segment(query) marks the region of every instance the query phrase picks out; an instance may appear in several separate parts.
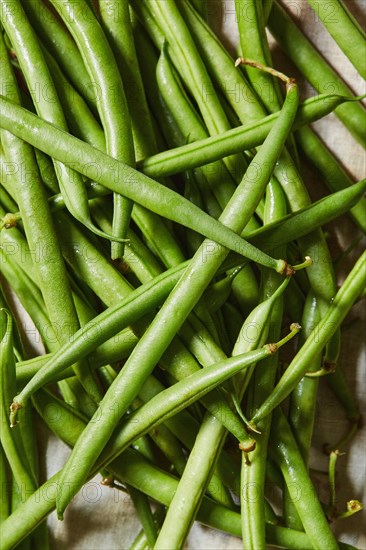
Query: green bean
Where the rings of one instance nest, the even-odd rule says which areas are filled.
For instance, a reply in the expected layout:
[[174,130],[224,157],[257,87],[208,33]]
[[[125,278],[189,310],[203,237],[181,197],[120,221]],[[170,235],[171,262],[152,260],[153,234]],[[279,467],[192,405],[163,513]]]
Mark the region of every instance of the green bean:
[[[133,122],[129,115],[131,102],[128,102],[127,95],[127,88],[130,92],[138,90],[131,84],[136,82],[136,71],[134,71],[134,77],[132,81],[126,71],[126,65],[128,69],[131,63],[136,57],[131,24],[130,20],[128,3],[119,3],[114,0],[109,0],[109,2],[101,2],[99,5],[99,10],[102,26],[110,45],[116,59],[116,63],[122,78],[124,95],[124,114],[120,109],[120,104],[116,114],[121,118],[121,122],[125,117],[130,125],[125,132],[129,137],[129,143],[121,144],[121,160],[125,158],[130,160],[131,165],[135,166],[135,157],[136,157],[134,145],[136,140],[133,140]],[[127,235],[128,222],[132,211],[132,202],[125,199],[121,199],[119,195],[115,195],[115,203],[113,223],[114,233],[119,234]],[[112,258],[123,257],[123,246],[119,243],[112,243]],[[118,132],[115,139],[118,143]]]
[[327,30],[331,35],[362,77],[366,80],[366,62],[365,58],[361,53],[364,48],[366,37],[365,31],[361,28],[348,10],[345,4],[340,0],[331,0],[326,6],[323,4],[314,0],[307,0]]
[[178,474],[182,474],[186,463],[183,450],[181,445],[177,439],[164,424],[155,427],[149,434],[149,436],[152,440],[163,453],[164,455],[173,466]]
[[[225,156],[256,147],[262,144],[280,112],[277,112],[246,125],[226,131],[219,135],[200,140],[199,143],[189,144],[148,157],[138,163],[138,168],[147,175],[153,177],[167,176],[211,162],[218,160]],[[306,100],[300,104],[293,125],[293,129],[298,129],[325,116],[346,101],[356,101],[362,97],[355,98],[332,94],[322,94]]]
[[57,338],[49,319],[45,311],[45,305],[41,293],[30,277],[18,266],[11,255],[7,256],[0,249],[0,255],[2,268],[2,272],[5,278],[12,286],[23,306],[35,323],[37,328],[44,340],[48,349],[48,338],[52,348],[52,341],[54,344],[54,350],[58,347],[57,342]]
[[271,435],[271,444],[270,451],[274,456],[280,467],[288,487],[294,487],[301,491],[301,497],[294,495],[293,499],[300,518],[313,547],[320,550],[324,548],[337,550],[339,547],[330,528],[313,486],[301,457],[290,429],[284,415],[280,409],[274,411]]
[[[173,434],[189,449],[193,447],[196,435],[199,429],[199,423],[184,409],[178,413],[164,423]],[[218,464],[217,473],[227,487],[234,491],[237,491],[237,481],[236,470],[230,457],[223,452],[218,459]],[[151,375],[140,391],[139,397],[146,403],[166,388]],[[228,410],[224,408],[222,404],[217,401],[214,403],[216,410],[212,407],[212,414],[217,417],[222,422],[220,415],[221,410],[223,416],[228,414]],[[226,419],[226,423],[229,427],[231,425]]]
[[[256,448],[250,455],[250,466],[248,466],[245,453],[242,457],[241,484],[240,496],[242,504],[241,509],[243,547],[248,548],[258,549],[265,548],[265,532],[264,495],[267,452],[271,418],[267,418],[258,425],[262,435],[256,436]],[[278,364],[278,355],[266,359],[255,368],[250,383],[249,394],[246,400],[247,404],[247,412],[250,416],[252,411],[269,395],[273,388]],[[281,286],[277,276],[272,277],[272,272],[263,272],[262,297],[272,303],[270,317],[269,319],[262,318],[257,320],[264,326],[270,321],[272,329],[269,334],[275,339],[280,337],[283,308],[283,295],[278,297],[274,304],[272,298]],[[267,185],[264,220],[265,224],[270,223],[281,217],[286,213],[286,202],[280,186],[277,182],[272,181]],[[255,497],[251,493],[251,489],[255,489]],[[281,254],[285,250],[280,250]]]
[[[240,74],[234,75],[231,58],[200,19],[189,7],[188,3],[182,0],[180,6],[189,22],[191,30],[199,42],[205,61],[213,73],[220,88],[231,103],[232,107],[238,114],[242,122],[246,121],[249,111],[252,118],[260,118],[264,115],[262,106],[255,100],[250,110],[245,99],[248,97],[248,86],[244,78]],[[329,289],[334,290],[334,276],[329,269],[325,270],[320,266],[330,265],[330,258],[324,240],[320,244],[321,236],[318,231],[318,235],[312,234],[300,241],[301,251],[304,256],[317,257],[318,261],[310,272],[311,282],[315,292],[329,301]],[[296,210],[310,203],[307,191],[301,179],[286,150],[284,150],[275,168],[274,173],[282,185],[288,199],[291,209]],[[238,102],[235,94],[228,94],[227,79],[230,74],[230,83],[236,83],[241,93]],[[318,277],[319,268],[324,274]],[[244,99],[242,90],[247,91]]]
[[202,90],[202,85],[210,83],[210,78],[204,65],[197,52],[195,44],[182,18],[176,5],[169,3],[163,6],[158,2],[152,0],[148,2],[147,7],[164,33],[169,44],[175,52],[175,56],[179,59],[179,67],[185,81],[191,90],[197,102],[203,118],[210,133],[216,134],[229,129],[226,117],[218,100],[215,95],[211,95],[206,98],[203,97]]
[[273,0],[262,0],[263,20],[266,27],[268,20],[272,8]]
[[[267,339],[269,331],[269,321],[272,310],[278,298],[282,296],[291,278],[286,278],[276,291],[269,297],[262,302],[249,314],[244,323],[233,348],[232,353],[234,355],[248,351],[254,348]],[[248,373],[239,374],[235,380],[235,384],[240,401],[248,384],[250,378],[253,371],[254,366]]]
[[[172,505],[168,512],[166,521],[163,526],[157,542],[164,547],[167,545],[169,540],[174,540],[176,545],[180,546],[185,537],[196,512],[196,508],[202,497],[204,485],[210,477],[212,471],[213,453],[223,445],[225,435],[220,427],[215,423],[211,417],[206,415],[204,424],[196,440],[195,446],[190,456],[177,492],[174,497]],[[174,510],[179,510],[180,516],[184,518],[178,531],[171,528],[173,524]],[[196,478],[193,495],[192,485],[189,480]],[[185,497],[189,486],[190,496],[189,502]],[[264,154],[269,153],[262,148],[261,153]],[[184,498],[179,499],[179,495]],[[202,452],[204,447],[205,453]],[[207,443],[211,440],[211,444]]]
[[53,379],[58,372],[73,364],[75,360],[86,356],[93,351],[96,347],[112,337],[123,328],[141,317],[145,313],[161,303],[180,278],[187,264],[176,268],[172,268],[169,273],[165,273],[127,295],[125,299],[113,307],[109,308],[94,318],[72,336],[65,346],[61,348],[52,357],[50,364],[46,364],[34,377],[18,397],[20,397],[19,403],[23,403],[39,388]]
[[[93,329],[96,329],[96,332],[100,334],[101,329],[102,325],[97,323],[96,319],[94,319],[83,329],[88,331],[86,342],[84,339],[84,345],[89,344],[90,349],[90,342],[93,342],[93,347],[98,344],[98,340],[95,339],[96,335],[89,332],[90,328],[93,333]],[[108,318],[108,323],[113,322],[113,315],[108,313],[103,317]],[[53,356],[53,360],[55,365],[57,366],[57,357],[61,357],[63,354],[59,352],[56,356]],[[72,355],[73,350],[68,344],[66,347],[67,353],[70,358],[70,351]],[[60,360],[63,361],[63,367],[65,364],[69,364],[74,360],[65,361],[65,356]],[[144,297],[144,303],[146,303],[146,299],[147,297],[145,293]],[[74,348],[78,347],[76,341]],[[182,269],[178,272],[178,278]],[[83,334],[80,339],[82,340]],[[39,376],[37,377],[41,376],[41,372]],[[225,411],[222,412],[225,414]],[[91,351],[89,348],[89,352]],[[78,354],[77,356],[79,356],[79,352]],[[154,283],[155,285],[155,280]],[[99,323],[99,318],[98,321]],[[230,422],[229,425],[230,427]]]
[[17,212],[18,208],[16,203],[4,187],[1,184],[0,189],[1,203],[2,209],[4,209],[5,213],[13,213]]
[[[137,141],[136,146],[142,156],[155,152],[154,139],[152,132],[148,132],[147,119],[147,109],[143,109],[143,103],[141,95],[142,90],[138,83],[138,71],[132,57],[132,52],[126,61],[133,78],[128,78],[129,85],[125,93],[132,94],[132,99],[130,96],[130,106],[131,112],[135,115],[132,120],[133,127],[138,129],[136,136]],[[161,246],[158,250],[168,266],[175,265],[184,260],[183,255],[179,252],[179,248],[164,226],[153,213],[147,211],[137,205],[134,209],[134,219],[146,234],[154,234],[161,244]],[[77,109],[79,117],[83,119],[83,136],[87,142],[96,147],[104,150],[105,143],[104,136],[93,125],[93,120],[87,127],[82,112],[89,117],[86,107],[73,88],[68,92],[66,99],[67,113]],[[136,97],[132,92],[132,82],[139,92],[140,98],[137,106]],[[102,7],[108,9],[107,3],[103,2]],[[62,92],[63,88],[61,78],[60,86]],[[118,94],[114,93],[115,98],[118,99]],[[76,55],[80,56],[78,50]],[[118,15],[121,10],[117,10]]]
[[[267,40],[263,39],[265,32],[265,27],[263,9],[262,3],[249,0],[242,0],[235,4],[236,14],[239,29],[241,53],[243,57],[255,60],[272,67],[272,60]],[[259,72],[254,68],[249,66],[245,68],[249,81],[260,98],[263,104],[270,113],[279,110],[281,102],[281,92],[277,81],[269,73]]]
[[[142,80],[145,75],[140,73],[139,66],[139,61],[136,56],[136,52],[131,49],[130,54],[125,61],[126,67],[121,68],[125,74],[130,74],[131,85],[127,86],[126,90],[132,121],[136,154],[136,158],[140,159],[155,153],[158,149],[157,136],[159,129],[154,128],[152,118],[149,111]],[[132,218],[142,230],[149,247],[162,262],[168,268],[183,262],[185,257],[173,233],[172,228],[167,226],[165,221],[152,212],[135,203],[132,213]],[[151,98],[150,82],[147,88],[149,92],[149,101]],[[119,58],[122,62],[125,56],[121,55]],[[167,186],[171,186],[171,182],[165,182]]]
[[[62,159],[62,163],[70,163],[87,177],[91,175],[90,170],[94,172],[97,165],[98,173],[92,178],[109,188],[141,204],[149,209],[200,233],[236,251],[240,250],[248,257],[280,271],[285,269],[284,260],[275,260],[255,249],[223,225],[204,213],[187,200],[128,166],[49,124],[23,109],[0,98],[1,114],[1,126],[5,129],[10,129],[14,134],[42,150],[54,158]],[[43,129],[42,136],[35,132],[37,125]],[[181,215],[184,208],[184,216]],[[19,119],[15,122],[17,115]]]
[[[326,62],[316,50],[278,3],[274,2],[271,12],[268,24],[270,30],[278,42],[298,68],[312,85],[319,91],[330,87],[338,93],[347,95],[351,92],[348,87]],[[365,122],[365,109],[359,104],[348,104],[338,107],[335,111],[336,114],[356,139],[365,147],[366,143],[364,133],[362,129]]]
[[[57,177],[53,165],[52,160],[45,154],[41,151],[37,149],[34,150],[40,174],[43,182],[50,192],[55,193],[59,193],[59,187]],[[29,110],[33,111],[31,108]]]
[[352,391],[349,386],[342,370],[341,370],[338,365],[335,371],[327,381],[330,387],[334,393],[338,400],[344,408],[346,412],[347,418],[352,424],[358,424],[360,419],[360,413]]
[[[217,85],[224,95],[239,118],[241,122],[246,124],[248,120],[259,119],[265,117],[265,110],[250,86],[245,79],[242,73],[236,69],[233,64],[233,60],[207,26],[185,0],[182,0],[179,5],[186,19],[189,23],[190,29],[200,47],[202,55],[206,63],[216,80]],[[289,191],[293,188],[292,193],[295,193],[295,188],[302,186],[297,170],[292,167],[291,159],[285,149],[278,160],[278,166],[275,168],[274,173],[281,183],[289,189],[288,180],[291,179],[291,187]],[[231,93],[232,86],[234,86],[235,94]],[[212,94],[212,89],[207,92]],[[265,64],[265,60],[261,61]]]
[[45,43],[50,52],[58,62],[60,66],[81,95],[89,104],[92,108],[95,114],[97,113],[96,98],[98,91],[94,82],[90,80],[89,75],[86,69],[77,46],[71,37],[65,26],[61,24],[59,19],[54,12],[45,3],[34,0],[22,0],[23,7],[33,25]]
[[82,97],[69,82],[63,73],[58,64],[48,51],[43,48],[43,53],[53,79],[57,84],[57,91],[69,127],[74,135],[86,141],[95,147],[105,150],[105,137],[102,129],[100,125],[89,108],[87,104]]
[[152,548],[155,544],[157,537],[157,532],[154,520],[150,506],[146,495],[128,484],[128,492],[131,498],[135,508],[137,514],[143,527],[143,529],[146,535],[149,547]]
[[[121,75],[123,75],[126,81],[125,92],[131,117],[132,128],[136,153],[136,159],[144,158],[145,155],[154,153],[157,147],[151,120],[136,54],[129,11],[125,6],[116,5],[118,9],[114,10],[115,4],[114,0],[111,2],[100,2],[99,5],[103,27],[105,18],[108,18],[108,26],[106,32],[113,49],[116,53],[116,59]],[[119,33],[119,25],[123,25],[124,33]],[[116,12],[119,18],[113,17]]]
[[[306,466],[308,465],[310,449],[313,433],[316,410],[316,401],[318,386],[318,380],[313,378],[304,377],[299,382],[291,394],[288,418],[289,424],[301,455]],[[316,298],[310,290],[306,300],[301,323],[303,330],[300,337],[299,348],[301,347],[321,318],[321,312]],[[288,490],[284,489],[284,515],[287,526],[293,528],[302,530],[302,523],[297,513],[295,504]],[[311,372],[319,369],[322,361],[322,352],[312,359],[309,370]]]
[[[315,267],[309,271],[309,282],[319,300],[319,305],[325,313],[329,302],[336,290],[334,273],[331,268],[330,255],[324,237],[319,230],[301,238],[299,244],[303,255],[315,258]],[[285,177],[279,178],[285,188],[289,189],[289,200],[291,208],[296,210],[300,207],[309,202],[306,190],[301,180],[298,176],[296,168],[289,157],[287,165],[287,173]],[[265,62],[270,58],[269,47],[264,33],[260,34],[255,30],[256,40],[251,40],[243,45],[250,53],[253,56],[260,61]],[[275,107],[277,103],[277,97],[276,90],[269,80],[268,84],[272,93],[271,104]],[[255,12],[255,6],[251,0],[247,0],[242,4],[236,4],[239,9],[245,6]],[[239,18],[239,27],[244,32],[248,27],[255,27],[255,22],[251,25],[240,24],[240,21],[245,22]],[[264,93],[263,85],[259,90],[260,95]],[[290,172],[294,178],[293,182],[290,181]],[[283,155],[286,159],[286,150]],[[293,193],[297,188],[297,193]],[[261,17],[260,13],[256,16]],[[261,22],[256,23],[260,26]]]
[[[98,88],[97,105],[105,135],[107,153],[114,157],[122,160],[131,166],[135,161],[131,127],[126,99],[120,74],[106,37],[97,20],[93,17],[92,12],[84,0],[78,0],[71,4],[52,0],[52,4],[62,18],[76,42],[91,79]],[[115,211],[112,235],[124,240],[126,236],[132,205],[131,201],[127,202],[115,193]],[[118,242],[115,246],[112,242],[112,258],[123,257],[123,251],[122,242]],[[104,16],[109,12],[105,10]],[[128,12],[127,4],[125,8]]]
[[[203,89],[211,84],[205,65],[199,55],[195,44],[190,35],[177,6],[170,4],[168,10],[163,10],[159,2],[150,1],[133,4],[134,9],[145,11],[153,18],[155,24],[156,20],[163,34],[157,39],[158,49],[162,50],[165,42],[167,49],[171,52],[173,60],[196,102],[203,119],[210,134],[216,134],[229,129],[229,124],[224,110],[216,94],[204,97]],[[245,168],[244,157],[240,155],[223,160],[233,178],[238,180],[237,174],[242,174]],[[151,35],[151,17],[143,17],[144,26],[148,25]],[[182,48],[183,40],[189,41],[184,44],[188,47]],[[152,37],[157,38],[153,31]]]
[[[275,351],[276,347],[271,345],[265,347],[260,350],[242,356],[240,362],[238,358],[230,359],[211,367],[208,367],[196,373],[159,394],[130,416],[127,420],[125,434],[120,433],[120,437],[127,441],[131,440],[131,432],[146,432],[154,427],[155,424],[161,422],[171,414],[188,405],[222,381],[247,365],[252,361],[269,355]],[[283,345],[281,341],[278,346]],[[155,409],[160,408],[159,412]]]
[[286,244],[292,240],[297,239],[306,235],[315,229],[348,211],[353,205],[357,204],[362,198],[366,188],[366,180],[364,179],[348,188],[334,193],[285,217],[278,222],[274,222],[253,232],[244,234],[248,240],[257,246],[271,249],[274,245]]
[[[366,185],[366,180],[363,180],[348,189],[334,193],[330,196],[320,200],[309,207],[305,208],[287,216],[279,222],[275,222],[252,233],[246,234],[246,237],[254,244],[261,247],[265,246],[271,249],[277,244],[283,244],[299,237],[320,225],[322,225],[348,209],[351,205],[356,203],[365,191]],[[14,247],[18,248],[18,244],[12,242],[7,238],[11,236],[11,231],[17,231],[13,230],[2,231],[1,235],[6,247],[11,251]],[[84,255],[84,259],[96,257],[97,252],[94,248],[88,251],[86,241],[83,247]],[[76,235],[67,233],[67,242],[72,242],[76,239]],[[30,259],[31,255],[25,252],[22,259]],[[96,273],[94,271],[92,277],[95,277]],[[63,224],[64,229],[67,227]]]
[[[98,336],[94,335],[94,332],[100,336],[102,335],[102,328],[105,322],[111,327],[105,331],[106,338],[111,330],[114,334],[116,330],[116,323],[113,312],[117,309],[107,310],[101,317],[95,318],[81,330],[79,332],[79,336],[75,335],[75,340],[71,348],[69,342],[56,356],[52,355],[52,361],[56,368],[48,371],[53,381],[55,378],[55,371],[61,363],[63,369],[69,365],[80,356],[80,349],[78,349],[78,342],[82,342],[88,354],[99,344]],[[152,285],[147,285],[147,288],[154,288],[153,292],[157,297],[156,290],[160,293],[160,298],[158,298],[158,303],[162,300],[165,293],[170,290],[180,276],[185,266],[183,265],[178,270],[174,268],[171,272],[173,275],[165,289],[160,285],[163,291],[163,295],[156,285],[157,282],[161,280],[161,277],[154,281]],[[230,419],[234,416],[224,408],[224,404],[220,405],[214,401],[207,404],[212,408],[219,407],[223,418],[226,416]],[[138,317],[142,316],[146,310],[146,306],[150,309],[155,306],[150,302],[146,293],[142,299],[144,306],[137,314]],[[141,301],[141,295],[146,287],[146,285],[137,291]],[[163,275],[163,286],[167,276]],[[38,378],[42,378],[42,372],[38,374]],[[118,313],[118,319],[121,319],[121,315]],[[129,295],[133,301],[134,296]],[[241,429],[237,434],[243,433]],[[66,356],[62,354],[66,350]],[[93,361],[97,358],[93,355]],[[183,374],[182,370],[180,368],[180,374]],[[228,422],[229,428],[232,424]],[[101,320],[101,324],[99,326],[99,320]],[[113,350],[114,355],[117,352]],[[128,298],[127,303],[129,302],[130,298]],[[117,341],[119,343],[119,336]],[[135,307],[137,303],[135,301]],[[45,370],[49,368],[47,366]]]
[[[214,418],[207,413],[204,417],[193,448],[189,456],[186,467],[182,475],[169,507],[156,542],[156,548],[162,549],[181,548],[183,545],[189,530],[194,520],[203,497],[207,480],[211,478],[219,454],[225,438],[221,437],[221,445],[213,447],[211,443],[214,423]],[[202,449],[205,449],[205,467],[203,467],[202,460]],[[179,516],[179,523],[175,520]]]
[[[175,75],[167,54],[165,46],[161,53],[156,69],[156,74],[157,82],[161,96],[172,115],[182,134],[182,138],[189,141],[199,141],[208,137],[208,133],[183,88],[181,84],[177,79],[179,75]],[[225,166],[221,160],[210,166],[206,166],[202,171],[203,175],[220,206],[222,211],[234,191],[236,186]]]
[[252,420],[254,424],[267,415],[287,397],[308,369],[309,364],[318,354],[323,348],[325,344],[333,335],[345,317],[365,285],[366,252],[364,252],[357,261],[347,277],[344,283],[334,298],[325,315],[311,333],[306,341],[294,358],[271,394],[257,410],[253,416]]
[[[142,529],[135,538],[133,542],[129,548],[129,550],[149,550],[150,546],[148,545],[148,541],[145,533],[143,529]],[[160,526],[165,516],[165,508],[161,505],[157,507],[157,508],[153,514],[153,518],[157,529],[160,530]]]
[[[178,113],[173,115],[181,130],[183,136],[188,136],[189,141],[202,140],[207,136],[207,132],[180,84],[169,61],[168,55],[165,48],[163,48],[156,70],[157,77],[157,81],[163,99],[169,108],[171,112]],[[235,189],[235,185],[230,176],[230,175],[222,161],[207,165],[201,170],[195,170],[195,176],[198,177],[202,175],[216,199],[222,210],[232,195]],[[257,294],[256,281],[248,265],[243,272],[237,279],[233,287],[234,293],[243,309],[249,309],[255,300]],[[240,172],[239,166],[237,166],[237,176]]]

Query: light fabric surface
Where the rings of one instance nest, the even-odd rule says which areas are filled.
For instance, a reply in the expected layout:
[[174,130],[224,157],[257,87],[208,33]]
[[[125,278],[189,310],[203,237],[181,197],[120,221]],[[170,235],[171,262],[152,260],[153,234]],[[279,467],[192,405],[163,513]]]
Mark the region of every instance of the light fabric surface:
[[[55,550],[112,550],[128,548],[140,528],[128,496],[100,485],[100,476],[88,484],[67,509],[64,522],[59,522],[54,513],[49,519],[52,541],[51,547]],[[292,11],[307,34],[333,66],[342,69],[344,79],[348,82],[356,94],[365,93],[365,85],[329,35],[325,31],[304,0],[288,0],[284,3]],[[350,317],[357,322],[344,334],[341,361],[360,406],[365,403],[365,306],[360,304]],[[346,455],[339,458],[337,479],[339,483],[338,498],[340,508],[344,507],[347,500],[355,498],[365,502],[365,472],[366,442],[365,429],[361,429],[357,435]],[[318,400],[317,422],[311,463],[315,467],[326,471],[327,459],[319,450],[325,441],[334,441],[348,428],[341,409],[323,383]],[[355,180],[365,176],[365,156],[363,151],[332,114],[314,126],[332,150],[343,163]],[[214,27],[219,30],[233,53],[237,39],[234,6],[231,0],[208,0],[210,20]],[[185,547],[191,549],[242,549],[241,541],[195,524]],[[341,540],[348,541],[361,549],[366,549],[366,539],[360,526],[366,524],[366,515],[362,513],[349,520],[339,523],[335,529]],[[44,466],[48,477],[59,470],[66,461],[69,451],[63,444],[44,434],[48,439]],[[354,226],[347,219],[343,219],[337,234],[338,243],[343,247],[355,237]],[[366,10],[366,3],[361,0],[346,2],[361,22]],[[327,476],[318,473],[315,478],[317,487],[322,495],[327,491]],[[276,48],[275,57],[277,68],[282,68],[282,54]],[[302,86],[305,95],[313,93],[309,87]],[[313,188],[314,196],[319,192]]]

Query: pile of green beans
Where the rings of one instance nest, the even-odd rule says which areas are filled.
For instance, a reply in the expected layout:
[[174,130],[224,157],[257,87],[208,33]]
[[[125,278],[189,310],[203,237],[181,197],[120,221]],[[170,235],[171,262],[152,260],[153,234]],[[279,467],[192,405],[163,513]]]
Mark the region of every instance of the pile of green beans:
[[[213,29],[229,16],[226,0],[0,0],[0,412],[0,487],[1,549],[39,549],[88,547],[172,550],[191,546],[190,533],[195,521],[240,539],[245,550],[264,550],[268,545],[288,549],[353,549],[350,538],[342,542],[342,520],[362,510],[360,487],[343,488],[335,470],[354,457],[363,404],[354,393],[344,359],[353,323],[366,294],[366,252],[362,251],[366,230],[366,179],[352,177],[352,159],[343,164],[313,130],[334,113],[361,148],[365,146],[366,113],[362,95],[354,96],[352,83],[341,80],[341,67],[331,66],[299,28],[281,0],[238,0],[231,15],[240,37],[235,54],[229,52]],[[307,7],[363,79],[365,74],[366,35],[344,0],[308,1]],[[320,431],[323,396],[330,400],[342,427],[325,442]],[[54,443],[62,450],[72,448],[56,471],[50,465]],[[108,501],[108,513],[97,499],[84,498],[91,482]],[[126,502],[134,509],[133,528],[124,526]],[[279,59],[265,29],[271,32],[285,55]],[[304,99],[302,91],[309,82],[317,92]],[[312,458],[323,450],[321,472]],[[228,547],[233,539],[227,538],[216,547]],[[89,500],[84,512],[78,507],[82,499]],[[55,509],[58,519],[46,520]],[[198,547],[207,547],[204,534]],[[360,344],[352,356],[357,361]]]

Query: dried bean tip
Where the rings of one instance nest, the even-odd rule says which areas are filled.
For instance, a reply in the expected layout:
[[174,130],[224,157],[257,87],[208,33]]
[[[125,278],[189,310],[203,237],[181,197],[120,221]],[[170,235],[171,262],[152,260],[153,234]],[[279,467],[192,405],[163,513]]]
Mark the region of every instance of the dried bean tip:
[[278,266],[276,270],[279,274],[286,276],[286,277],[291,276],[295,274],[295,271],[291,265],[285,260],[278,260]]
[[271,343],[267,344],[267,347],[270,353],[271,354],[275,354],[277,352],[278,348],[277,344],[275,343]]
[[243,441],[239,443],[239,449],[245,453],[248,453],[254,451],[256,447],[256,441],[253,439],[248,440],[250,441]]
[[347,511],[355,513],[363,509],[363,505],[360,501],[356,500],[351,500],[347,502]]
[[323,361],[323,367],[326,372],[330,374],[335,372],[337,366],[338,365],[334,362]]
[[114,478],[111,474],[110,476],[105,477],[100,481],[101,485],[111,487],[109,488],[113,488],[114,484]]
[[10,229],[14,227],[16,227],[18,218],[17,217],[16,215],[11,213],[8,213],[4,216],[2,224],[5,229]]
[[14,400],[10,406],[10,427],[12,428],[16,426],[18,422],[16,421],[16,417],[18,410],[22,409],[22,405],[18,402]]

